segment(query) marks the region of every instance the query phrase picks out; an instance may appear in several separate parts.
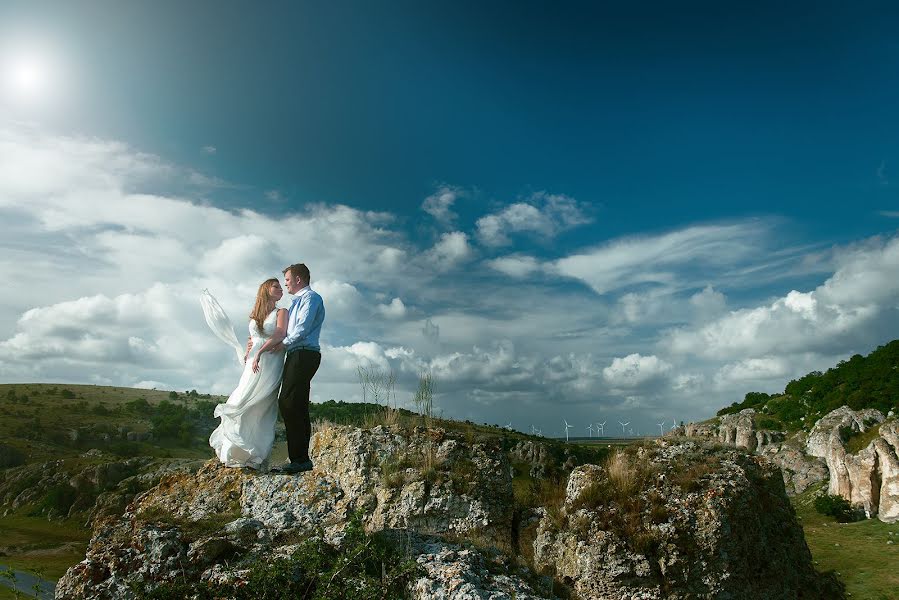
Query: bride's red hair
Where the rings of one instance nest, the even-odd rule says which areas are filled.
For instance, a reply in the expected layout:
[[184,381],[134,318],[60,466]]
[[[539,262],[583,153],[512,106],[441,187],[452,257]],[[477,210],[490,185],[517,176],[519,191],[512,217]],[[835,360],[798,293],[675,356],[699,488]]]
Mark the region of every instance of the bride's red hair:
[[274,308],[276,301],[272,298],[271,287],[273,283],[279,283],[278,278],[271,278],[264,281],[260,286],[258,290],[254,306],[250,314],[250,318],[255,321],[260,332],[262,332],[264,321]]

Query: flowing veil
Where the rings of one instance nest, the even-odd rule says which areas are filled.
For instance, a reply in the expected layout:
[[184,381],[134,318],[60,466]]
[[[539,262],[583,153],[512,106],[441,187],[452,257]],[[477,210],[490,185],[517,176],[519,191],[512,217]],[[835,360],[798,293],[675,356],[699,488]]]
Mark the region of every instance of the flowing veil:
[[245,347],[239,343],[235,334],[232,323],[222,307],[218,302],[211,294],[208,289],[204,289],[201,298],[201,302],[206,322],[214,334],[220,339],[234,348],[240,365],[244,366]]

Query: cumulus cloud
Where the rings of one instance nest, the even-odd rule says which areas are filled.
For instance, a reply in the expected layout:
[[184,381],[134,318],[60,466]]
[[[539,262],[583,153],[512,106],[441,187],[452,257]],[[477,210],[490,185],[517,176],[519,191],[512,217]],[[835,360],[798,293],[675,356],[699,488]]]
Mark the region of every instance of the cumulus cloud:
[[451,227],[455,222],[458,216],[452,209],[453,205],[462,194],[461,190],[457,188],[447,186],[443,186],[430,196],[427,197],[422,204],[422,210],[429,214],[437,221],[444,226]]
[[715,384],[727,386],[734,383],[756,382],[782,378],[790,373],[791,367],[783,357],[762,357],[760,358],[751,358],[726,364],[719,369],[715,376]]
[[510,245],[512,234],[529,233],[548,240],[564,231],[593,221],[587,214],[584,205],[567,196],[549,194],[541,192],[533,195],[525,201],[517,202],[509,205],[499,212],[481,217],[476,224],[478,240],[484,245],[493,247]]
[[427,258],[432,265],[437,269],[441,271],[448,270],[469,259],[472,255],[472,250],[468,240],[468,236],[464,232],[456,231],[442,234],[438,241],[427,254]]
[[[240,374],[232,352],[207,330],[199,304],[200,290],[208,287],[231,317],[240,340],[247,336],[247,319],[259,282],[302,260],[312,269],[312,286],[324,297],[328,315],[322,335],[323,364],[313,384],[313,399],[362,399],[355,368],[364,364],[394,371],[399,404],[410,401],[420,372],[430,371],[437,380],[437,404],[448,416],[500,423],[527,417],[551,435],[563,406],[568,420],[605,418],[644,419],[643,430],[674,405],[679,418],[704,417],[755,389],[773,390],[803,372],[827,367],[855,352],[868,352],[899,326],[899,250],[895,239],[872,239],[849,247],[815,252],[772,234],[772,220],[689,226],[667,233],[619,238],[581,249],[561,245],[554,261],[532,244],[589,221],[588,208],[564,196],[537,194],[484,216],[470,236],[459,230],[444,232],[431,248],[410,239],[407,223],[392,214],[336,205],[312,204],[274,216],[252,208],[224,210],[209,203],[220,183],[117,142],[0,127],[0,217],[4,224],[0,278],[9,283],[0,295],[0,380],[84,383],[231,392]],[[440,188],[421,208],[442,224],[453,224],[459,191]],[[784,287],[782,278],[788,273],[815,274],[817,285]],[[471,237],[492,248],[511,244],[500,256],[480,261]],[[463,265],[466,278],[445,276]]]
[[899,299],[899,238],[884,240],[876,238],[864,244],[838,252],[836,259],[838,267],[834,274],[814,290],[805,293],[795,290],[765,305],[737,310],[701,326],[674,329],[661,342],[671,353],[689,354],[710,358],[736,359],[804,351],[817,351],[831,353],[838,347],[850,348],[867,340],[877,340],[883,333],[885,324],[897,322],[897,303]]
[[609,366],[603,369],[602,374],[605,381],[617,388],[637,388],[666,377],[672,368],[670,364],[654,355],[642,356],[638,352],[621,358],[615,358]]
[[703,320],[707,320],[718,316],[726,310],[727,301],[724,294],[714,289],[712,285],[708,285],[700,291],[694,294],[690,297],[689,302],[695,313],[695,317]]
[[406,314],[407,310],[405,305],[400,298],[393,298],[389,304],[381,304],[377,306],[377,311],[383,316],[389,319],[402,319]]

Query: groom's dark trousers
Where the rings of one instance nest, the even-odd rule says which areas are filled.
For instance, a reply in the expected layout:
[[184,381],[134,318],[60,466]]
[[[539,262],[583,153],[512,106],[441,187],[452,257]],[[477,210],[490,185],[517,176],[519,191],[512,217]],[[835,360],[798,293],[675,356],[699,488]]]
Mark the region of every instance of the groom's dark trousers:
[[288,353],[285,362],[279,400],[279,408],[285,424],[290,462],[300,463],[310,460],[308,452],[311,433],[311,426],[309,409],[311,382],[321,363],[321,353],[314,350],[298,349]]

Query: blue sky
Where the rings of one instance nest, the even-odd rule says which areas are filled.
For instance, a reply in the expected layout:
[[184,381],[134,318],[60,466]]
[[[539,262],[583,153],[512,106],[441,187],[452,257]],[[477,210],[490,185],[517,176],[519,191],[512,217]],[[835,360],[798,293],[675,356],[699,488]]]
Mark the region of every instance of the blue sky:
[[[578,422],[627,415],[646,432],[661,414],[696,420],[754,390],[776,391],[792,378],[896,337],[895,253],[899,178],[899,50],[897,9],[887,4],[757,3],[743,7],[717,3],[593,3],[355,2],[237,3],[0,2],[0,65],[4,70],[0,132],[0,212],[10,232],[1,244],[14,259],[2,275],[14,283],[0,298],[0,380],[77,381],[229,391],[237,377],[196,319],[192,290],[209,286],[236,316],[250,301],[256,284],[295,260],[307,260],[330,307],[324,370],[317,382],[320,399],[358,397],[352,365],[367,362],[400,371],[400,401],[410,395],[416,371],[431,369],[443,380],[442,408],[450,416],[505,423],[512,411],[550,432],[563,412]],[[115,333],[101,334],[90,318],[78,327],[54,321],[60,313],[75,321],[84,310],[117,315]],[[148,322],[132,322],[129,306],[149,303],[162,308]],[[11,74],[25,61],[39,82],[26,91]],[[167,356],[173,339],[193,339],[179,361]],[[59,285],[48,269],[80,274]],[[439,326],[439,336],[424,336],[425,322]]]

